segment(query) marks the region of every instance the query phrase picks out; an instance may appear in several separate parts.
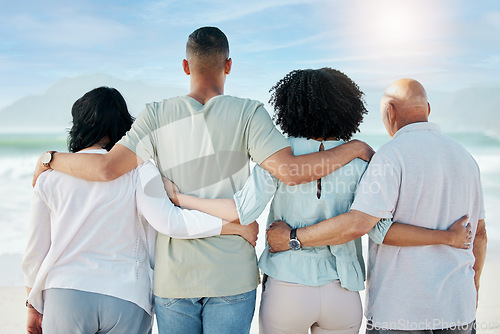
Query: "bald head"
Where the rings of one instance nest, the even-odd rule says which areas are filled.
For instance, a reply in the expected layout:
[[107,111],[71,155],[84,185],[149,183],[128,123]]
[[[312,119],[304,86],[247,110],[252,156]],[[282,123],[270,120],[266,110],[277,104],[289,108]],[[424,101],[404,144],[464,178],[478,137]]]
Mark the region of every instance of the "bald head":
[[399,79],[387,87],[381,100],[381,112],[384,123],[391,137],[398,130],[404,126],[412,123],[421,122],[427,122],[430,110],[425,89],[419,82],[413,79]]

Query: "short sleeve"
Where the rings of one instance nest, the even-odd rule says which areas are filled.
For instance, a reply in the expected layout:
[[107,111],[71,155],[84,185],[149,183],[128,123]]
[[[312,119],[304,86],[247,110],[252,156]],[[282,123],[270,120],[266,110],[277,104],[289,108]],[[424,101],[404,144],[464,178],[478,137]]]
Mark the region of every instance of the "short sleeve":
[[260,164],[270,156],[280,150],[290,146],[288,142],[274,125],[268,113],[264,107],[261,104],[256,110],[249,122],[248,129],[248,153],[257,164]]
[[148,161],[154,157],[154,149],[153,134],[157,127],[154,116],[157,108],[157,104],[148,104],[144,110],[139,115],[132,125],[132,127],[118,143],[128,148],[144,161]]
[[393,220],[388,218],[384,218],[379,220],[375,226],[368,232],[368,236],[377,244],[382,244],[388,231],[392,225],[393,224]]
[[393,218],[393,214],[398,200],[401,180],[400,175],[399,168],[384,155],[377,152],[373,157],[359,184],[357,191],[351,210],[357,210],[378,218]]
[[241,225],[248,225],[257,219],[264,210],[267,204],[275,194],[279,181],[266,170],[257,164],[250,175],[243,188],[234,195],[234,199]]

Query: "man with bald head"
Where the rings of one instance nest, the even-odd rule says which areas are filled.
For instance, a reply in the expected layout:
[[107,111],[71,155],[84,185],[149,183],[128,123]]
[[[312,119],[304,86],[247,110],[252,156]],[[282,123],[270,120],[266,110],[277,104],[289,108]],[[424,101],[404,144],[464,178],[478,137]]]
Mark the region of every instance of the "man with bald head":
[[361,190],[351,208],[372,216],[393,218],[399,222],[435,229],[447,229],[448,223],[468,213],[474,237],[472,249],[462,250],[444,246],[404,247],[371,244],[369,255],[369,282],[366,315],[369,320],[368,333],[385,333],[394,330],[467,333],[471,330],[475,315],[479,282],[486,250],[486,238],[483,197],[478,166],[470,154],[455,141],[441,133],[439,126],[427,121],[431,110],[424,87],[414,79],[400,79],[388,86],[381,100],[381,116],[386,129],[392,139],[376,153],[362,181]]
[[[365,313],[368,320],[367,333],[446,333],[469,333],[472,329],[475,316],[479,283],[486,250],[486,237],[483,199],[478,166],[470,154],[458,143],[441,133],[438,125],[428,122],[430,107],[425,89],[418,81],[411,79],[401,79],[390,85],[385,91],[381,101],[381,112],[383,123],[392,140],[382,146],[372,159],[361,181],[350,212],[298,230],[296,236],[303,246],[333,245],[342,243],[369,232],[381,218],[391,218],[395,221],[429,229],[445,230],[456,220],[467,214],[472,232],[470,238],[473,247],[454,248],[444,245],[436,245],[429,233],[428,246],[420,247],[425,241],[417,241],[417,233],[398,233],[396,224],[391,227],[382,244],[375,244],[370,239],[367,300]],[[270,247],[279,249],[279,234],[286,234],[284,225],[281,221],[268,231],[268,240]]]

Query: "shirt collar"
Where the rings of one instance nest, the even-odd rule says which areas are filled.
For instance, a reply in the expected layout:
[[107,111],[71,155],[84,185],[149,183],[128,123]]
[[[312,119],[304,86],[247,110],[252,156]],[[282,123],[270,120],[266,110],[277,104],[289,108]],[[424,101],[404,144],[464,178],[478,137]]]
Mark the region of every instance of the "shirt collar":
[[435,123],[427,122],[418,122],[416,123],[412,123],[405,126],[400,129],[394,134],[393,139],[399,136],[404,133],[415,131],[434,131],[441,132],[441,129],[439,125]]

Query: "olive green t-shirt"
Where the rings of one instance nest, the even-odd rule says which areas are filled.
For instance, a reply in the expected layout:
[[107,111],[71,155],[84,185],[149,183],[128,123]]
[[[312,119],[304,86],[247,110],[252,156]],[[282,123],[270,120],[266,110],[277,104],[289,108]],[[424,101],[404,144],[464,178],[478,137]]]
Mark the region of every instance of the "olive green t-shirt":
[[[145,161],[153,159],[163,176],[172,180],[183,193],[203,198],[233,198],[234,193],[242,188],[250,173],[248,164],[250,157],[259,164],[271,155],[289,145],[287,141],[274,126],[268,113],[259,101],[222,95],[211,98],[204,106],[191,97],[183,96],[148,104],[145,110],[138,116],[131,129],[119,143],[130,149]],[[240,236],[221,236],[199,239],[175,239],[159,234],[157,240],[155,257],[154,294],[166,298],[186,298],[228,296],[250,291],[257,287],[259,279],[255,249]]]

